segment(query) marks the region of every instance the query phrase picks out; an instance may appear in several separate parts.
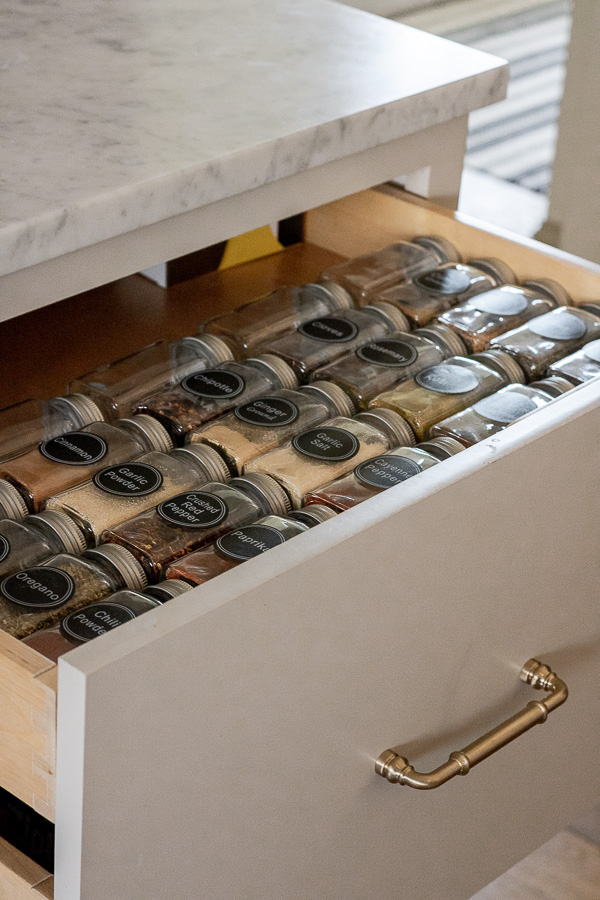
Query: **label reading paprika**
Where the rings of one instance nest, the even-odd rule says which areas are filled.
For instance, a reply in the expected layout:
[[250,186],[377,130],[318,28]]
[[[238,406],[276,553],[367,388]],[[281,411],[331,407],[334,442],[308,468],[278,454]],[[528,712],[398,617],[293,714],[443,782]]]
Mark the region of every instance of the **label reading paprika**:
[[219,538],[216,542],[216,547],[226,557],[242,561],[255,557],[285,542],[285,536],[276,529],[268,525],[256,524],[242,527]]

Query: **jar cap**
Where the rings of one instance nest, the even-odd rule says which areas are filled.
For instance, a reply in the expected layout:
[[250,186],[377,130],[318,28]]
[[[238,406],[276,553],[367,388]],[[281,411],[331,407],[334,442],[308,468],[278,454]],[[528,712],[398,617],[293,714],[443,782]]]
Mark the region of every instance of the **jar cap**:
[[388,408],[373,408],[366,412],[362,412],[356,415],[355,419],[363,422],[376,428],[383,433],[387,437],[390,448],[400,446],[413,446],[417,443],[415,436],[407,422],[396,412]]
[[404,332],[410,331],[410,323],[406,317],[397,307],[390,303],[383,301],[376,301],[363,307],[363,311],[369,310],[381,317],[388,323],[392,325],[395,331]]
[[[555,301],[558,306],[567,306],[571,304],[572,300],[569,294],[560,284],[553,280],[539,278],[541,279],[530,279],[522,283],[522,287],[535,291],[541,292]],[[598,313],[600,316],[600,308]]]
[[111,543],[105,543],[98,547],[85,551],[85,556],[92,559],[99,559],[104,562],[108,562],[118,572],[126,587],[135,590],[142,590],[148,586],[148,580],[146,574],[140,563],[130,551],[119,545]]
[[450,437],[437,437],[417,445],[417,449],[425,451],[439,460],[442,461],[466,449],[465,446],[455,439]]
[[21,520],[27,515],[28,511],[27,504],[19,492],[14,486],[4,479],[0,479],[0,516],[3,518],[8,518],[16,520]]
[[76,555],[84,552],[87,547],[87,542],[84,534],[74,520],[69,517],[66,513],[58,510],[46,510],[38,514],[30,515],[29,520],[40,522],[54,534],[62,542],[65,552]]
[[80,393],[74,393],[63,397],[58,397],[53,399],[54,406],[60,408],[62,407],[76,413],[80,421],[79,427],[92,424],[99,421],[104,421],[105,418],[100,408],[95,402],[85,395]]
[[144,414],[139,414],[129,418],[124,418],[117,420],[116,424],[130,432],[133,432],[135,438],[136,432],[141,432],[152,448],[157,451],[168,452],[173,449],[173,441],[164,426],[151,416]]
[[573,383],[561,376],[552,375],[540,380],[531,383],[529,387],[537,389],[553,397],[557,397],[574,387]]
[[448,351],[446,356],[464,356],[467,352],[467,347],[459,336],[449,327],[441,323],[433,323],[426,327],[418,329],[413,333],[433,342],[443,352]]
[[462,257],[458,250],[451,242],[440,236],[434,236],[428,235],[415,238],[412,242],[434,252],[438,258],[440,263],[453,262],[462,262]]
[[332,310],[350,309],[355,307],[354,300],[347,290],[340,285],[334,282],[327,281],[322,283],[308,283],[303,286],[303,291],[318,298],[320,296],[328,302]]
[[521,367],[513,358],[503,351],[495,349],[485,350],[471,356],[470,358],[478,361],[489,368],[508,378],[510,383],[515,383],[526,384],[526,379],[524,373]]
[[600,304],[590,303],[585,303],[576,308],[582,309],[596,316],[600,317]]
[[178,448],[172,451],[171,456],[183,457],[187,461],[193,462],[194,465],[199,464],[203,472],[207,476],[206,481],[216,481],[222,483],[227,483],[231,478],[228,467],[223,459],[215,449],[207,445],[200,443],[191,443],[182,448]]
[[181,339],[182,343],[186,343],[199,346],[205,352],[209,359],[211,365],[218,365],[235,359],[233,352],[225,341],[218,336],[206,333],[203,333],[199,336],[188,336]]
[[287,388],[293,390],[297,388],[299,383],[297,377],[291,367],[285,361],[274,355],[264,353],[248,359],[245,362],[259,368],[266,368],[270,376],[275,375],[279,381],[282,388]]
[[158,584],[148,587],[144,590],[144,595],[156,600],[161,604],[166,601],[187,592],[192,589],[192,585],[180,579],[169,579]]
[[495,279],[498,285],[509,284],[518,284],[516,276],[511,267],[501,260],[494,258],[477,258],[469,261],[468,265],[481,270]]
[[322,380],[317,380],[308,385],[301,386],[299,390],[303,392],[324,395],[335,411],[335,415],[350,417],[356,412],[355,406],[351,399],[342,388],[337,385],[336,383]]
[[338,515],[334,510],[327,506],[320,504],[312,504],[290,513],[289,517],[302,523],[312,527]]
[[267,475],[261,474],[249,473],[231,480],[231,487],[238,487],[243,490],[249,488],[249,493],[259,493],[270,509],[272,513],[284,516],[292,510],[290,498],[276,480]]

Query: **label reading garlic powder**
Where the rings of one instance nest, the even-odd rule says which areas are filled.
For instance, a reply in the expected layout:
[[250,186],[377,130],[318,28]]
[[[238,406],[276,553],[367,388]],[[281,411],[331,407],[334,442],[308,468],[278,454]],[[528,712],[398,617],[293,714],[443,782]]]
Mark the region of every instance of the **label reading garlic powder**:
[[141,463],[128,463],[121,465],[107,467],[95,475],[93,480],[96,486],[106,493],[127,497],[144,496],[157,491],[163,483],[163,475],[153,466]]
[[294,438],[292,442],[295,449],[304,456],[326,461],[341,461],[352,458],[358,452],[360,445],[358,440],[351,432],[332,426],[312,429]]

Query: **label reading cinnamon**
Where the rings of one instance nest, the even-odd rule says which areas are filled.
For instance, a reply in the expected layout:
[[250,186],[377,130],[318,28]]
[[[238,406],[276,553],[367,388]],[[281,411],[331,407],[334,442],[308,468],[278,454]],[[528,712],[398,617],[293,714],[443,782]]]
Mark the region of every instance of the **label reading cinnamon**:
[[67,465],[82,466],[92,465],[101,460],[107,452],[107,444],[103,439],[91,433],[74,431],[42,442],[39,446],[40,453],[51,461]]

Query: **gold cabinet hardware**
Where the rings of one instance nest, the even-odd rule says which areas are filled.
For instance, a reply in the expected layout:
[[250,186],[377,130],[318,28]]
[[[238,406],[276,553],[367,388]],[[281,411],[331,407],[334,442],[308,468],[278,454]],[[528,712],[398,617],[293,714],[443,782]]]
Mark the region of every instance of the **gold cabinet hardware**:
[[421,790],[429,790],[439,787],[457,775],[467,775],[473,767],[536,725],[544,723],[551,712],[563,704],[568,696],[567,686],[549,667],[535,659],[529,659],[520,671],[520,679],[534,688],[549,692],[544,700],[532,700],[520,711],[461,750],[451,753],[447,761],[429,773],[417,773],[406,759],[390,748],[380,755],[375,764],[376,773],[391,782]]

